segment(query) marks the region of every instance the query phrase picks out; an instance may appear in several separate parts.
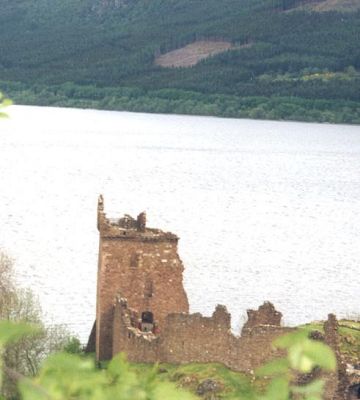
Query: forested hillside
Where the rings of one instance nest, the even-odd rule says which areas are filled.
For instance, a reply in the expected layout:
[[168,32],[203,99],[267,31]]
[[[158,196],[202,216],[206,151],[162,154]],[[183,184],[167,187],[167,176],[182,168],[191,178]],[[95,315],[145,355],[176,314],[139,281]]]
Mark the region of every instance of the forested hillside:
[[[23,104],[74,106],[137,111],[189,113],[241,117],[360,123],[360,12],[354,2],[336,0],[338,12],[328,5],[325,12],[314,11],[327,1],[283,0],[29,0],[2,0],[0,12],[0,88],[17,102]],[[157,56],[196,41],[206,39],[229,41],[233,46],[230,50],[204,60],[189,68],[166,68],[156,65],[154,61]]]

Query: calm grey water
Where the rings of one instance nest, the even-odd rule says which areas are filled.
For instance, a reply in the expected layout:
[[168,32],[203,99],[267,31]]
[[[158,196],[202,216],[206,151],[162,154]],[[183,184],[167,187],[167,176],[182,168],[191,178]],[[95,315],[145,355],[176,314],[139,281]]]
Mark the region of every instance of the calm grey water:
[[265,300],[270,300],[283,312],[286,323],[293,324],[324,318],[330,311],[344,316],[360,314],[360,127],[179,116],[150,115],[130,113],[15,106],[10,110],[11,119],[0,123],[0,246],[15,258],[20,285],[31,287],[38,294],[49,323],[65,323],[85,341],[94,319],[98,239],[96,227],[96,206],[98,193],[104,193],[106,208],[110,216],[147,210],[149,226],[173,231],[181,237],[179,251],[185,265],[184,281],[192,311],[209,315],[217,303],[225,304],[232,313],[234,330],[241,326],[246,309],[256,307]]

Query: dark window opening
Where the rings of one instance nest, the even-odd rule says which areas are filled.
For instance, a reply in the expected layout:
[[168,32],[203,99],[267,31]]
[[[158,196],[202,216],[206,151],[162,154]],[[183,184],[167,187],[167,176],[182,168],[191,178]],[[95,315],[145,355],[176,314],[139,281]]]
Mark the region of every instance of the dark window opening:
[[149,311],[144,311],[146,312],[142,312],[141,318],[142,322],[151,323],[153,323],[153,313]]
[[351,386],[349,389],[349,397],[351,400],[360,399],[360,384],[358,384]]
[[149,311],[144,311],[146,312],[142,312],[141,316],[140,329],[142,332],[155,332],[155,326],[154,322],[153,313]]

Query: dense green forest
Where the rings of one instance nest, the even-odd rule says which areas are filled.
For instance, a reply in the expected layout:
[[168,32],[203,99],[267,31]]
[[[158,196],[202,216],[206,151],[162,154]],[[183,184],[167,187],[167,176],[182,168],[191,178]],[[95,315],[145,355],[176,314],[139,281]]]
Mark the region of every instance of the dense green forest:
[[[360,10],[317,12],[305,7],[297,7],[305,2],[298,0],[54,0],[3,0],[0,15],[0,88],[17,103],[24,104],[88,107],[117,110],[213,115],[240,117],[330,122],[360,123]],[[199,39],[218,39],[227,40],[234,44],[235,48],[205,60],[190,68],[164,68],[153,64],[156,56],[193,42]]]

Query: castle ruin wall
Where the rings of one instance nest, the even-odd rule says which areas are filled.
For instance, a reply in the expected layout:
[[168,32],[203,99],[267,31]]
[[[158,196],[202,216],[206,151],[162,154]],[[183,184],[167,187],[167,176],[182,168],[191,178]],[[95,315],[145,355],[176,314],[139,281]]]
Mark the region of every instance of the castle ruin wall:
[[[198,313],[189,315],[189,305],[182,281],[183,265],[177,252],[178,237],[172,233],[146,227],[146,213],[140,213],[136,219],[128,215],[118,219],[106,218],[102,196],[98,202],[98,229],[100,233],[98,273],[96,322],[89,340],[88,351],[92,351],[95,343],[97,361],[109,359],[119,352],[125,352],[131,362],[164,363],[219,362],[234,370],[246,372],[250,372],[272,359],[285,354],[273,348],[272,343],[278,337],[295,329],[282,327],[281,322],[282,315],[271,303],[266,302],[256,310],[247,310],[248,318],[239,337],[231,333],[231,317],[224,306],[217,306],[211,317],[205,317]],[[318,372],[326,379],[325,400],[343,400],[349,391],[350,398],[358,395],[360,380],[350,381],[347,376],[346,365],[339,350],[338,324],[334,315],[330,315],[324,326],[324,335],[313,331],[313,339],[324,340],[335,352],[338,366],[337,371],[332,373]],[[314,378],[317,372],[308,376]]]
[[160,360],[159,356],[160,338],[151,333],[144,333],[134,326],[134,319],[132,314],[136,314],[133,310],[129,310],[126,303],[119,299],[114,306],[113,343],[113,355],[122,352],[126,353],[128,360],[132,362],[137,362],[154,363]]
[[125,305],[118,302],[115,306],[114,321],[114,342],[113,347],[114,355],[120,352],[124,352],[128,355],[128,359],[133,362],[164,362],[177,364],[195,362],[205,363],[210,362],[219,362],[234,370],[249,372],[271,359],[282,354],[272,347],[272,342],[279,336],[293,329],[279,326],[262,325],[254,327],[253,331],[244,336],[239,337],[232,334],[231,327],[230,315],[224,306],[218,306],[211,317],[205,317],[198,313],[194,314],[178,313],[169,314],[166,319],[163,330],[156,335],[141,332],[132,325],[130,316],[132,311],[128,309]]

